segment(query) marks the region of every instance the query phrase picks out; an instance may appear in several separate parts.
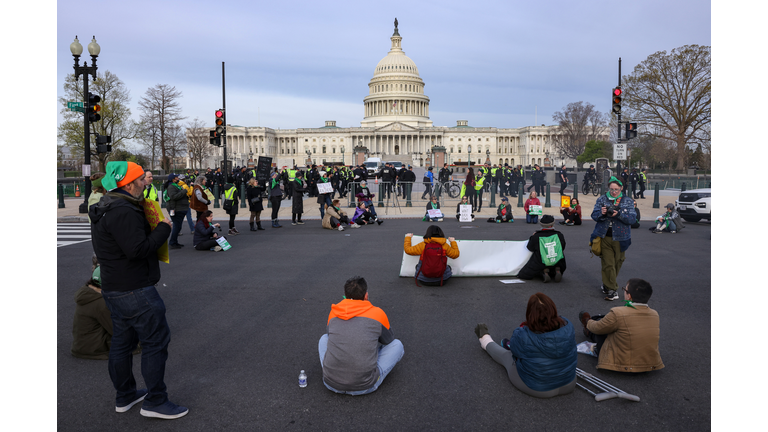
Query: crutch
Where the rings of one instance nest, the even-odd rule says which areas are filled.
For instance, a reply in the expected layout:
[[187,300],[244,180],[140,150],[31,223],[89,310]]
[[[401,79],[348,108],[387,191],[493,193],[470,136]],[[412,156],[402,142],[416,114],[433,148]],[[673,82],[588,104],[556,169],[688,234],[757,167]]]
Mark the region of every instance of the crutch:
[[585,387],[578,384],[577,385],[591,394],[595,396],[595,401],[601,401],[617,397],[633,401],[640,401],[640,397],[629,394],[618,388],[578,368],[576,370],[578,378],[581,378],[598,389],[602,390],[602,393],[596,394],[590,391]]

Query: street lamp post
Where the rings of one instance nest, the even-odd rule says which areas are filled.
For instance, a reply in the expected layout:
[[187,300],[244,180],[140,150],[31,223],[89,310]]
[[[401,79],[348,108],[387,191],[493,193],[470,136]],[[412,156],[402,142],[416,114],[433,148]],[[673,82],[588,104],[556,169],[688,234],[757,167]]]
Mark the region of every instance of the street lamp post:
[[345,147],[342,145],[340,149],[342,154],[342,165],[345,166]]
[[491,162],[490,159],[490,150],[486,150],[486,163],[490,163]]
[[92,60],[92,64],[89,68],[84,60],[82,67],[79,64],[79,58],[84,50],[77,37],[69,47],[74,58],[75,81],[83,74],[84,121],[84,164],[82,168],[82,174],[84,177],[84,201],[79,208],[79,213],[88,213],[87,203],[91,192],[90,169],[90,134],[88,110],[89,110],[88,85],[88,77],[89,73],[95,81],[97,77],[97,68],[96,61],[100,51],[100,47],[96,41],[94,36],[92,41],[88,44],[88,50]]

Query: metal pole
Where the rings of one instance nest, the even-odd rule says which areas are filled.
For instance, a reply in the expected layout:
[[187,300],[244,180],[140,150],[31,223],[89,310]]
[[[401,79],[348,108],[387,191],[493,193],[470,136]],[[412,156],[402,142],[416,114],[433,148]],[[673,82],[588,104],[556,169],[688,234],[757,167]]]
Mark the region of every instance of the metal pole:
[[224,166],[222,170],[223,172],[225,182],[229,174],[228,171],[228,164],[226,138],[226,128],[227,124],[226,117],[225,87],[225,62],[222,62],[222,103],[223,117],[222,115],[223,125],[222,142],[223,148]]
[[[83,113],[84,123],[84,160],[83,171],[90,170],[90,134],[88,110],[90,108],[88,94],[89,90],[88,85],[88,71],[83,72],[84,88],[83,96],[85,109]],[[84,180],[84,191],[83,195],[84,199],[83,203],[79,207],[79,213],[87,213],[88,211],[87,204],[91,190],[90,173],[83,172]]]
[[[617,114],[617,143],[621,143],[621,115],[620,110]],[[618,86],[621,87],[621,58],[619,58],[618,69]],[[616,170],[617,174],[621,174],[621,162],[617,159],[617,166]],[[623,97],[623,89],[622,91],[622,99]]]

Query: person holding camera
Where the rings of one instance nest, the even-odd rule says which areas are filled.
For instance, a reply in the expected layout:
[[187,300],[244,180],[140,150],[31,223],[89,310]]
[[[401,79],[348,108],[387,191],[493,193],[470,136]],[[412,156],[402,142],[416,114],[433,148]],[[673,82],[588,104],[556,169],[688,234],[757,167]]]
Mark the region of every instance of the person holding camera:
[[611,301],[618,299],[617,277],[625,259],[625,252],[631,244],[631,225],[636,222],[636,215],[633,198],[622,194],[623,182],[612,176],[608,184],[609,190],[606,194],[599,197],[596,202],[591,217],[597,223],[590,238],[591,242],[599,237],[602,279],[601,289],[605,296],[605,300]]

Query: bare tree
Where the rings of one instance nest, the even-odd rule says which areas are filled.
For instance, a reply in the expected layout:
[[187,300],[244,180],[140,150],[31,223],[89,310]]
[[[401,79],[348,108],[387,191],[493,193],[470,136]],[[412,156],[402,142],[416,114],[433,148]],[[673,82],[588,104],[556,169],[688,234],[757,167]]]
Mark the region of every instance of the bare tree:
[[694,146],[708,139],[708,132],[711,121],[711,50],[709,46],[687,45],[675,49],[669,54],[665,51],[656,52],[635,67],[631,75],[623,77],[625,96],[624,102],[627,109],[626,117],[646,128],[651,127],[649,133],[655,133],[658,137],[674,142],[677,169],[685,169],[689,146]]
[[596,110],[594,105],[580,101],[568,104],[562,111],[558,111],[553,114],[553,120],[557,123],[556,132],[552,139],[553,148],[563,157],[575,159],[584,152],[586,142],[592,140],[605,139],[607,120],[608,116]]
[[145,146],[151,145],[153,161],[159,153],[162,168],[167,172],[171,170],[171,159],[177,151],[178,141],[178,132],[174,132],[174,128],[178,128],[178,122],[186,118],[181,115],[181,109],[178,99],[182,98],[182,93],[172,86],[165,84],[157,84],[155,87],[149,88],[139,102],[142,112],[141,118],[144,129],[142,137]]
[[213,149],[209,142],[209,130],[199,118],[195,118],[186,125],[186,136],[187,150],[191,160],[193,168],[202,168],[203,161],[212,155]]
[[[113,150],[122,149],[127,141],[136,137],[138,129],[136,124],[131,118],[131,112],[128,106],[131,100],[129,91],[118,77],[107,70],[102,74],[97,74],[97,78],[90,83],[89,88],[90,93],[101,97],[100,108],[101,120],[90,124],[90,132],[110,136]],[[86,101],[80,79],[75,79],[74,74],[69,74],[66,78],[64,85],[65,96],[58,99],[62,107],[61,111],[64,121],[58,125],[58,140],[68,147],[74,156],[81,157],[84,152],[84,124],[83,113],[68,111],[67,102],[72,101]],[[92,159],[98,161],[98,166],[93,167],[92,172],[103,171],[106,163],[110,158],[110,153],[97,153],[95,141],[92,137],[90,149]]]

